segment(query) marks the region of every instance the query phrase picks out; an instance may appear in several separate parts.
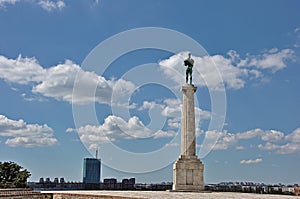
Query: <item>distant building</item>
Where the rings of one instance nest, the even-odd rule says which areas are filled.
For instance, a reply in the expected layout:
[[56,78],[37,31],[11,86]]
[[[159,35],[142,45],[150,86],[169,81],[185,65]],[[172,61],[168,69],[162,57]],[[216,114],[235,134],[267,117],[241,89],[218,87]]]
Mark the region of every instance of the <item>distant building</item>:
[[84,159],[83,170],[83,183],[100,183],[101,169],[101,161],[100,159],[92,158],[86,158]]
[[60,179],[60,183],[65,183],[65,181],[63,177],[61,178]]
[[282,186],[282,193],[285,194],[294,194],[294,187],[291,185],[287,186]]
[[121,189],[120,183],[117,183],[117,179],[113,178],[108,178],[110,179],[104,179],[103,182],[103,189],[108,190],[117,190]]
[[55,178],[54,179],[53,183],[58,184],[59,182],[58,178],[57,177]]
[[106,184],[116,184],[117,183],[117,179],[115,178],[106,178],[108,179],[104,179],[103,183]]
[[294,193],[297,197],[298,196],[300,195],[300,186],[298,185],[294,185]]
[[129,179],[122,179],[122,184],[133,184],[134,186],[135,182],[135,178],[131,178]]
[[135,188],[135,178],[126,179],[122,179],[122,182],[117,182],[117,179],[113,178],[106,178],[108,179],[104,179],[102,185],[101,184],[101,189],[110,190],[134,190]]

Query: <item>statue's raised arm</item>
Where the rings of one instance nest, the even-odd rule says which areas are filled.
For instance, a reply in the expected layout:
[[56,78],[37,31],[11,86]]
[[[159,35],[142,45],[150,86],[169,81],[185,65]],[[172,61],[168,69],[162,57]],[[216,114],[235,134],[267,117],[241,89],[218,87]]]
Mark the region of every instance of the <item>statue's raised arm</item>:
[[192,70],[194,63],[194,61],[191,57],[191,53],[187,54],[190,56],[185,60],[184,61],[184,65],[187,66],[186,73],[186,83],[188,83],[188,77],[191,77],[189,78],[190,80],[190,85],[194,85],[192,83]]

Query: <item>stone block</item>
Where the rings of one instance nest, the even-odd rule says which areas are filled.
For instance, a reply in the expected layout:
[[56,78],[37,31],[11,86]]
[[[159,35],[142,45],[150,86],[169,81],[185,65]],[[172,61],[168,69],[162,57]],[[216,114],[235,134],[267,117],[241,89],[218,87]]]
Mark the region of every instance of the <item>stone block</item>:
[[181,157],[177,160],[173,166],[173,171],[174,179],[173,190],[182,191],[202,191],[204,190],[204,186],[203,173],[204,166],[200,160],[195,156],[193,157],[188,157],[190,158],[185,157]]

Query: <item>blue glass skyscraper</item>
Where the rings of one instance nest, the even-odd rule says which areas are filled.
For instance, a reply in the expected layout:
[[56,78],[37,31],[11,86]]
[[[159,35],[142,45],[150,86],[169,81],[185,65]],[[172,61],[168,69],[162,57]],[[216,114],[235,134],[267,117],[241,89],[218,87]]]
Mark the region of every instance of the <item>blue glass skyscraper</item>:
[[83,172],[83,183],[100,183],[101,167],[101,161],[100,159],[92,158],[86,158],[84,159]]

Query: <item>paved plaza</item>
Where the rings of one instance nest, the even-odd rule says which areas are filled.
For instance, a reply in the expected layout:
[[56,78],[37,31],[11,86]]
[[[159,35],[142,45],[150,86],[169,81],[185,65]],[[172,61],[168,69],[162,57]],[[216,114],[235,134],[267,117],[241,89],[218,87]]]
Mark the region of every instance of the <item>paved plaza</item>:
[[222,198],[227,199],[283,199],[300,199],[300,196],[273,195],[267,194],[259,194],[243,193],[221,192],[202,193],[190,192],[178,192],[156,191],[45,191],[42,193],[59,193],[78,194],[97,195],[114,196],[118,196],[130,198],[136,198],[159,199],[197,199],[201,198],[208,199],[218,199]]

